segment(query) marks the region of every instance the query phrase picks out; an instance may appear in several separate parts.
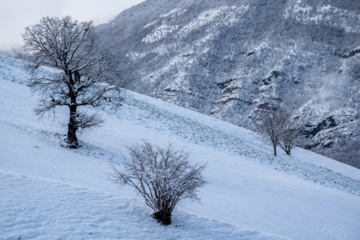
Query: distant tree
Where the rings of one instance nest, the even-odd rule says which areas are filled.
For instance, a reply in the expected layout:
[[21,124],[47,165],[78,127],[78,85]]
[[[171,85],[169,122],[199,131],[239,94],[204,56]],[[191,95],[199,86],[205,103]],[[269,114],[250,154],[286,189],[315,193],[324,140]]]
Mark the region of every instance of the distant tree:
[[259,131],[267,138],[271,141],[273,147],[274,155],[277,156],[277,145],[278,145],[281,132],[282,118],[275,111],[269,111],[271,112],[263,113],[258,122]]
[[125,157],[125,161],[121,170],[114,167],[114,181],[119,184],[132,186],[144,198],[147,205],[156,212],[152,216],[165,226],[171,224],[171,215],[178,202],[184,199],[199,200],[196,193],[197,189],[206,183],[202,176],[203,166],[193,166],[188,162],[189,154],[182,151],[177,151],[170,145],[166,148],[155,147],[146,141],[141,145],[137,145],[128,148],[130,156],[130,158]]
[[[102,53],[97,50],[98,39],[92,22],[80,22],[74,21],[68,16],[61,18],[57,18],[43,17],[39,24],[27,27],[23,37],[26,49],[30,51],[33,57],[33,76],[28,85],[33,91],[40,92],[42,96],[41,102],[39,106],[35,111],[39,116],[43,116],[46,112],[55,111],[56,106],[67,106],[69,109],[69,119],[67,136],[66,138],[67,146],[71,148],[78,148],[79,146],[76,133],[79,128],[87,128],[96,126],[102,122],[99,116],[78,112],[78,107],[83,106],[99,106],[102,102],[110,97],[109,93],[112,92],[112,101],[120,101],[119,88],[103,82],[110,82],[114,76],[112,59],[109,53]],[[51,74],[46,74],[34,70],[41,66],[47,66],[58,69]]]
[[291,150],[295,147],[297,138],[298,137],[298,133],[294,123],[293,122],[290,118],[288,118],[285,123],[282,131],[279,138],[279,144],[281,148],[285,151],[287,155],[291,155]]
[[291,149],[295,146],[295,142],[297,135],[296,128],[295,128],[290,115],[288,112],[282,109],[277,109],[279,110],[266,112],[259,118],[257,123],[259,131],[267,138],[271,141],[273,147],[274,155],[277,156],[277,144],[290,156]]

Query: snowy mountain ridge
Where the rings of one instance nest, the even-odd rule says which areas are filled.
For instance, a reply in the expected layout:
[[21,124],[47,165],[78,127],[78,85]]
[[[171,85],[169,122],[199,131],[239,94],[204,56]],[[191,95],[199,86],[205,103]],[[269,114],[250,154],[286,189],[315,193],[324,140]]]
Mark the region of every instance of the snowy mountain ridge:
[[[55,119],[37,119],[32,112],[37,103],[37,96],[32,96],[25,84],[29,76],[23,68],[22,61],[0,55],[0,79],[2,87],[0,97],[0,127],[4,137],[0,143],[0,177],[3,183],[0,189],[4,194],[1,200],[0,239],[26,238],[39,239],[47,238],[96,239],[138,238],[147,239],[270,239],[356,239],[360,234],[357,227],[360,214],[360,175],[357,169],[302,149],[295,149],[292,158],[282,154],[276,158],[272,156],[271,147],[255,133],[225,122],[133,92],[124,90],[124,103],[120,109],[109,104],[94,110],[99,112],[107,120],[101,128],[79,135],[83,147],[77,150],[71,150],[60,147],[59,142],[66,130],[62,124],[66,119],[66,109],[58,109]],[[120,189],[109,181],[110,164],[120,163],[123,146],[138,142],[145,139],[162,146],[171,141],[178,147],[190,152],[192,161],[200,164],[207,163],[205,175],[209,183],[200,193],[201,204],[182,204],[174,214],[174,224],[167,228],[160,226],[149,217],[150,213],[141,199],[129,189]]]
[[292,117],[297,120],[301,132],[300,145],[306,148],[352,165],[359,167],[360,131],[360,77],[359,73],[360,5],[356,1],[324,0],[315,2],[307,0],[279,0],[273,1],[257,0],[175,1],[148,0],[120,14],[111,22],[98,27],[104,48],[110,49],[118,59],[121,75],[118,84],[128,89],[152,96],[229,122],[249,129],[256,130],[254,123],[261,113],[282,107],[292,112]]

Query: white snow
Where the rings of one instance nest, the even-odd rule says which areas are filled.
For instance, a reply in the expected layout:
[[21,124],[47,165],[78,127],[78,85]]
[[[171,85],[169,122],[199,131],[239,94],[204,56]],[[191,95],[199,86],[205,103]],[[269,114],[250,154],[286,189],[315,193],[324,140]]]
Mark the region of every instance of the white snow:
[[178,26],[171,26],[164,24],[162,24],[162,25],[156,28],[152,33],[148,35],[143,39],[142,38],[142,42],[148,43],[152,43],[160,40],[167,36],[169,34],[173,32],[178,29]]
[[239,7],[233,6],[232,7],[222,6],[218,8],[205,11],[199,14],[197,18],[193,20],[182,28],[180,30],[178,33],[180,37],[183,37],[187,35],[194,30],[211,23],[216,21],[216,19],[220,17],[224,18],[222,20],[231,24],[234,20],[234,16],[237,14],[242,14],[246,12],[248,10],[249,6],[247,5],[243,5]]
[[157,20],[154,21],[150,23],[149,23],[143,27],[144,29],[149,27],[155,24],[156,24]]
[[295,19],[297,21],[305,23],[319,24],[321,23],[330,26],[343,29],[348,32],[356,33],[360,32],[360,27],[357,26],[360,20],[360,16],[354,11],[350,11],[329,5],[320,5],[315,9],[300,0],[294,0],[294,3],[289,3],[289,6],[286,10],[284,16],[286,19],[291,18]]
[[[99,111],[106,120],[102,127],[78,135],[83,147],[76,150],[65,149],[58,144],[66,131],[67,109],[57,109],[55,118],[38,119],[33,113],[33,109],[38,103],[38,96],[34,96],[24,84],[29,76],[22,68],[22,61],[0,55],[0,162],[0,239],[256,239],[342,239],[355,240],[360,239],[360,170],[296,147],[291,158],[282,153],[277,157],[272,156],[271,147],[258,135],[248,130],[136,93],[124,91],[125,101],[120,110],[109,104],[91,111]],[[172,141],[175,147],[182,148],[191,153],[191,162],[202,164],[207,163],[204,175],[208,183],[199,193],[201,203],[186,202],[179,205],[173,214],[173,224],[167,227],[162,226],[150,217],[151,211],[138,194],[130,188],[116,186],[110,181],[111,165],[121,163],[121,153],[126,153],[124,146],[139,143],[143,138],[157,145],[165,146]]]
[[186,10],[187,9],[182,10],[177,8],[175,8],[173,9],[167,13],[160,16],[162,18],[164,18],[175,15],[179,15],[185,12]]

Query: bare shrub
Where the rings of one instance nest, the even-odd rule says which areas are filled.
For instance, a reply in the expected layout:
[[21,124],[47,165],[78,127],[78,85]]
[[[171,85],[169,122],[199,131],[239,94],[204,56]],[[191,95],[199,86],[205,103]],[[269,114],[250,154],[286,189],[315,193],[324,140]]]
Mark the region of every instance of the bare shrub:
[[202,176],[202,172],[205,166],[190,165],[189,160],[189,154],[183,151],[176,151],[170,143],[167,148],[156,147],[145,141],[140,145],[135,145],[128,148],[130,157],[124,157],[124,162],[121,169],[114,167],[114,172],[113,176],[115,183],[123,185],[128,185],[134,188],[144,198],[146,203],[154,212],[153,217],[161,223],[165,225],[171,224],[171,215],[178,202],[184,199],[200,201],[195,191],[206,183]]

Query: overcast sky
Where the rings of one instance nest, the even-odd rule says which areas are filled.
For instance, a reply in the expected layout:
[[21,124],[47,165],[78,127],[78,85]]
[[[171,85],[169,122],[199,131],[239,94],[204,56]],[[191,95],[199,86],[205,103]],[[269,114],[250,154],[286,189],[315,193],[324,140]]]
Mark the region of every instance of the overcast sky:
[[145,0],[0,0],[0,51],[22,46],[22,35],[26,26],[32,25],[40,22],[40,19],[45,16],[57,16],[59,17],[69,15],[75,19],[81,21],[94,20],[95,25],[108,22],[123,10],[141,2]]

